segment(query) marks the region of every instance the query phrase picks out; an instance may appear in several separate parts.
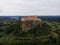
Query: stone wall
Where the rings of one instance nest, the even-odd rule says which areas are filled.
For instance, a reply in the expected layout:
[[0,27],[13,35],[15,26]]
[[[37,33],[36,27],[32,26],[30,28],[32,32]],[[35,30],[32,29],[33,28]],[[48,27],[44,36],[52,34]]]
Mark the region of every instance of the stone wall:
[[33,18],[32,17],[30,21],[30,19],[28,20],[24,20],[27,19],[27,17],[23,18],[25,17],[22,18],[23,20],[21,20],[22,31],[24,31],[32,28],[36,26],[41,23],[42,20],[40,18],[36,17],[36,20]]

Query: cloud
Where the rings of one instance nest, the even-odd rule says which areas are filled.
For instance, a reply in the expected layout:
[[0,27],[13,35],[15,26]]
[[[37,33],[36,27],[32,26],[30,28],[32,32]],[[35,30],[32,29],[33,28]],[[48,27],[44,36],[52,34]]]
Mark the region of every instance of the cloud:
[[0,0],[0,8],[2,11],[0,14],[1,15],[60,15],[60,2],[59,4],[60,0]]

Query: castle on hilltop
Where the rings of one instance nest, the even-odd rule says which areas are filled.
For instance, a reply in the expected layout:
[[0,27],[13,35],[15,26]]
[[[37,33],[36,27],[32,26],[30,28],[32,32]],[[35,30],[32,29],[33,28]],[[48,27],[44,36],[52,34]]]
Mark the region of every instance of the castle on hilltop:
[[27,17],[22,17],[21,20],[22,31],[28,30],[36,26],[40,23],[42,22],[42,20],[36,16],[25,16]]
[[29,16],[21,18],[21,21],[28,21],[33,20],[34,21],[38,20],[41,21],[41,19],[36,16]]

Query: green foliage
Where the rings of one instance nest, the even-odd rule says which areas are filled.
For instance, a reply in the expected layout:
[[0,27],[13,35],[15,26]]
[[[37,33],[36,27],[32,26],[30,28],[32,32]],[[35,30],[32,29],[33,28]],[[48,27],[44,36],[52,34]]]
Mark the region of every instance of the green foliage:
[[[2,32],[1,29],[0,30],[1,31],[0,34],[0,45],[60,45],[60,35],[57,33],[55,31],[60,30],[60,26],[59,23],[55,22],[57,23],[49,22],[51,23],[47,22],[48,23],[45,22],[36,26],[35,28],[30,29],[26,31],[23,31],[22,33],[21,29],[20,22],[16,22],[15,24],[12,24],[8,26],[9,27],[4,30],[4,27]],[[20,37],[26,37],[27,39],[20,39]],[[54,26],[55,27],[54,29],[54,32],[51,27]],[[31,39],[28,39],[29,37]],[[17,37],[18,37],[18,38],[17,39]]]

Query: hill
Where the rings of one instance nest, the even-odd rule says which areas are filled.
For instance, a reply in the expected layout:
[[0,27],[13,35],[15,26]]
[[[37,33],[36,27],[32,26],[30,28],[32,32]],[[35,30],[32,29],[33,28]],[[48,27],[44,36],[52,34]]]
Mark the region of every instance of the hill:
[[[59,22],[54,22],[54,21],[44,21],[44,20],[42,20],[42,18],[40,18],[40,20],[39,20],[39,24],[38,21],[37,22],[33,20],[35,20],[35,18],[30,20],[30,19],[28,21],[25,20],[25,21],[22,22],[25,24],[25,23],[30,24],[30,28],[23,31],[22,31],[22,27],[21,24],[22,24],[21,20],[19,20],[17,21],[17,17],[15,23],[10,23],[10,21],[7,19],[8,21],[6,22],[6,20],[4,20],[2,22],[6,24],[8,22],[9,25],[7,25],[5,26],[4,24],[1,30],[1,26],[0,26],[0,45],[60,45],[60,32],[59,31],[60,31],[60,23]],[[33,28],[31,28],[31,25]],[[15,20],[15,18],[13,18]],[[35,25],[33,25],[35,23]],[[27,26],[28,28],[29,26]],[[32,21],[31,21],[32,20]],[[26,26],[26,25],[25,25]],[[32,25],[33,25],[33,26]]]

